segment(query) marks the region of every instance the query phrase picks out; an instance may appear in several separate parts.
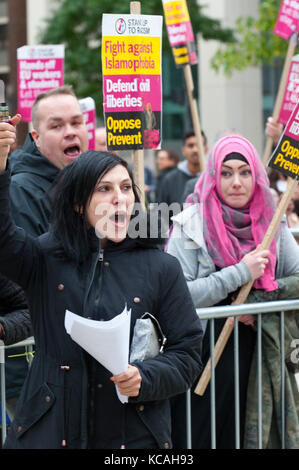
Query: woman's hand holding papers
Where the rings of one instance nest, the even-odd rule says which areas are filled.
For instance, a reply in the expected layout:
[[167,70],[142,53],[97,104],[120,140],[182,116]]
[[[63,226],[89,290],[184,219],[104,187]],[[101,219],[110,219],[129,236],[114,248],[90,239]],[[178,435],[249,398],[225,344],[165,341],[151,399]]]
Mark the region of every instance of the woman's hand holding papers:
[[137,367],[129,365],[127,371],[117,375],[111,377],[110,380],[114,382],[114,383],[118,388],[119,392],[121,395],[134,397],[138,396],[140,390],[142,378]]

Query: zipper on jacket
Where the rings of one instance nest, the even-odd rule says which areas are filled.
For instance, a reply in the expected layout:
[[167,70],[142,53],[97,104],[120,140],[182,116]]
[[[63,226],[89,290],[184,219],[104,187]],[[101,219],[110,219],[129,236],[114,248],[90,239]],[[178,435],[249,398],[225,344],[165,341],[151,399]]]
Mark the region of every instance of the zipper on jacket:
[[[83,404],[81,414],[81,422],[84,423],[84,435],[86,448],[87,448],[90,436],[90,430],[89,421],[93,418],[92,413],[90,409],[90,405],[84,385],[84,380],[82,380],[82,390]],[[83,302],[83,316],[86,311],[86,304],[88,296],[94,277],[98,261],[100,257],[101,251],[99,241],[99,247],[97,252],[92,258],[91,268],[92,272],[88,286],[85,295]],[[90,377],[88,371],[85,354],[83,350],[81,354],[81,359],[83,368],[83,372],[86,386],[90,392],[89,383]],[[83,448],[85,448],[83,444]]]
[[96,293],[94,303],[95,311],[96,311],[100,302],[101,298],[102,283],[103,273],[103,268],[102,261],[103,263],[104,255],[103,250],[101,250],[101,251],[98,262],[100,265],[98,263],[98,269],[96,269],[94,273],[99,274],[97,279],[95,279],[94,277],[93,282],[96,283]]
[[[94,308],[95,310],[100,301],[100,295],[102,280],[103,273],[102,272],[103,265],[102,264],[104,257],[104,249],[99,249],[96,260],[94,262],[93,266],[92,275],[90,279],[86,296],[84,300],[84,312],[86,312],[85,306],[87,302],[88,296],[92,287],[95,289],[94,283],[96,282],[96,291],[97,293],[94,300]],[[93,360],[89,374],[89,402],[87,405],[88,427],[88,440],[93,435],[94,425],[94,408],[95,390],[93,380],[95,373],[95,364]],[[98,272],[99,274],[98,279],[97,276]]]
[[121,444],[120,448],[122,449],[126,449],[126,417],[127,403],[123,403],[122,406],[122,412],[121,410],[122,415],[121,432]]
[[[90,289],[92,285],[96,269],[98,261],[100,260],[102,249],[100,249],[100,242],[99,244],[99,249],[93,264],[92,267],[92,273],[89,284],[87,288],[83,304],[83,316],[86,311],[86,304],[88,297]],[[102,252],[102,256],[103,258],[103,254]]]
[[65,365],[61,365],[59,369],[63,371],[63,396],[62,423],[62,433],[63,439],[62,437],[61,447],[67,447],[66,434],[66,395],[67,397],[66,388],[66,372],[70,370],[70,366]]

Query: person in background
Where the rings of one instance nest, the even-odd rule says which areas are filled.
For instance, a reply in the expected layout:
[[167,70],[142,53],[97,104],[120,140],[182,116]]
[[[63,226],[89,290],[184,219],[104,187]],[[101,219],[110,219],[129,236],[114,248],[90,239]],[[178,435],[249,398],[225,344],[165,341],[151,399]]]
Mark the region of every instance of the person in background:
[[[107,147],[106,138],[107,133],[106,132],[106,128],[103,126],[104,127],[100,127],[96,128],[95,133],[95,150],[97,151],[106,152],[108,151]],[[109,150],[109,152],[113,154],[117,155],[120,153],[116,150]]]
[[[186,133],[183,139],[183,145],[181,150],[184,160],[179,163],[176,168],[163,178],[160,192],[161,196],[159,202],[164,202],[168,204],[177,203],[181,204],[184,190],[186,182],[192,178],[199,176],[201,171],[196,137],[194,132],[192,131]],[[206,139],[202,130],[202,134],[204,139],[204,145],[206,149]]]
[[271,137],[274,146],[276,147],[279,141],[284,128],[283,124],[274,121],[273,117],[271,116],[267,118],[265,133],[267,137]]
[[[32,335],[32,329],[27,302],[24,293],[20,287],[2,275],[0,273],[0,338],[6,346],[14,344],[27,338]],[[6,356],[9,366],[5,368],[6,398],[6,408],[8,416],[12,421],[20,391],[27,373],[27,366],[25,357],[21,358],[8,358],[7,356],[20,353],[19,349],[11,348]]]
[[156,151],[156,165],[159,172],[161,172],[168,169],[171,169],[176,168],[180,161],[180,157],[177,152],[176,152],[172,149],[161,149]]
[[14,159],[14,151],[10,156],[12,163],[12,180],[10,188],[11,213],[16,224],[24,229],[33,236],[41,235],[48,230],[50,211],[49,191],[60,170],[73,161],[84,151],[88,149],[88,133],[79,103],[70,86],[65,85],[50,90],[37,96],[31,111],[33,128],[32,132],[28,134],[22,150],[16,150],[18,156]]
[[[145,165],[144,166],[144,190],[146,203],[150,203],[154,202],[155,198],[156,184],[156,179],[154,173],[152,169]],[[131,158],[131,163],[130,168],[133,174],[134,172],[134,153],[132,153]]]
[[99,127],[95,129],[95,150],[98,151],[107,151],[106,140],[106,131],[105,127]]
[[[172,217],[182,210],[183,204],[182,196],[183,196],[186,183],[190,180],[198,178],[201,173],[198,149],[196,136],[194,132],[191,131],[186,133],[183,139],[183,145],[181,151],[184,158],[178,165],[163,178],[159,191],[159,204],[166,203],[168,209],[167,213],[163,213],[161,219],[164,227],[170,228],[172,224]],[[202,132],[206,149],[206,140],[203,131]]]
[[[200,176],[201,175],[197,176],[188,180],[185,185],[184,190],[182,194],[181,203],[184,204],[188,195],[192,193],[194,189],[196,182]],[[205,158],[208,154],[208,150],[207,139],[205,135],[202,130],[202,132],[204,145]]]
[[158,171],[156,191],[156,201],[161,203],[161,195],[160,195],[163,178],[172,170],[177,167],[180,161],[180,156],[174,150],[170,149],[161,149],[156,151],[156,164]]
[[[295,200],[292,198],[289,203],[285,212],[287,223],[290,228],[299,228],[299,218],[295,210]],[[270,190],[273,196],[274,201],[276,206],[278,206],[281,199],[283,195],[283,193],[279,194],[279,192],[275,189],[271,187],[270,186]]]
[[144,186],[145,196],[148,203],[154,202],[155,198],[156,184],[156,179],[153,170],[146,166],[144,168]]
[[[284,220],[268,251],[258,248],[262,241],[276,209],[265,169],[253,145],[246,139],[241,136],[228,136],[219,140],[212,149],[206,169],[198,181],[193,194],[187,200],[190,206],[174,218],[174,225],[166,250],[180,261],[195,308],[231,304],[236,297],[241,286],[254,280],[253,289],[246,301],[263,301],[297,297],[299,280],[299,249]],[[215,370],[216,391],[216,448],[235,448],[234,367],[234,335],[231,335]],[[239,316],[239,368],[240,440],[243,447],[245,424],[247,389],[253,354],[256,342],[255,319],[252,315]],[[191,393],[192,415],[192,445],[194,449],[211,447],[211,434],[210,417],[211,409],[209,385],[203,396]],[[185,397],[181,396],[173,398],[173,438],[175,447],[185,448],[186,444],[183,438],[182,428],[185,421]],[[210,322],[204,323],[205,332],[202,353],[205,365],[210,357],[210,347],[209,340]],[[215,318],[215,340],[216,342],[226,320]]]
[[[285,213],[288,226],[291,229],[295,229],[299,230],[299,218],[295,210],[295,202],[293,198],[289,203]],[[299,235],[294,234],[295,239],[298,244],[299,244]],[[281,199],[281,195],[279,199]]]
[[270,185],[270,191],[273,197],[274,202],[276,206],[278,206],[280,197],[278,192],[274,187],[273,189]]
[[[55,188],[50,232],[38,238],[33,238],[13,223],[9,213],[9,189],[10,179],[6,148],[14,139],[14,127],[8,123],[0,123],[0,270],[24,288],[29,299],[30,311],[37,347],[17,408],[15,417],[6,439],[5,448],[126,448],[171,449],[169,398],[189,388],[201,369],[200,353],[202,333],[201,324],[196,314],[179,262],[175,258],[155,248],[159,238],[130,237],[130,223],[134,208],[140,201],[132,176],[125,161],[112,154],[90,151],[84,153],[61,171]],[[66,332],[64,322],[66,309],[93,320],[110,320],[123,311],[125,305],[132,311],[130,337],[132,338],[135,321],[148,311],[156,317],[167,340],[163,354],[130,364],[124,373],[113,376],[98,362],[77,345]],[[128,397],[128,403],[122,405],[115,390]],[[147,225],[147,216],[139,206]]]

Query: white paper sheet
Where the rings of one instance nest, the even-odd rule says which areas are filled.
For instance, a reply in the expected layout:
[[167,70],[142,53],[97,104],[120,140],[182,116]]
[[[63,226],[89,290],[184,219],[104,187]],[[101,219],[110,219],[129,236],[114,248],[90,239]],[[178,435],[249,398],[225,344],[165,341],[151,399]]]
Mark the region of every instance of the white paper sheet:
[[[118,315],[109,321],[98,321],[85,318],[66,310],[65,317],[65,327],[68,334],[70,334],[71,338],[91,355],[114,375],[116,375],[126,371],[128,367],[129,347],[130,322],[131,318],[131,312],[126,306],[122,313]],[[120,395],[116,386],[117,395],[122,403],[129,401],[127,396]]]

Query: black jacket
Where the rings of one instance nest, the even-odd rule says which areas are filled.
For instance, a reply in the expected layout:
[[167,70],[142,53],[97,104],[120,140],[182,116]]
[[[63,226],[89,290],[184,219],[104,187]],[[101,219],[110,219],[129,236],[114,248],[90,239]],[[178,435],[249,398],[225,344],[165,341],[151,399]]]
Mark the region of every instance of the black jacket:
[[[2,275],[0,273],[0,320],[5,332],[5,336],[3,339],[5,345],[10,345],[23,340],[31,335],[32,331],[29,312],[28,311],[26,298],[21,288],[17,285]],[[22,318],[22,323],[19,322],[19,318]]]
[[182,197],[186,183],[191,179],[192,179],[192,175],[186,169],[186,161],[183,161],[175,168],[170,171],[163,177],[159,190],[159,199],[156,201],[159,203],[165,203],[169,206],[168,209],[169,211],[167,219],[163,214],[164,223],[167,223],[169,227],[172,225],[172,217],[178,214],[183,208],[183,204]]
[[171,171],[163,178],[160,190],[159,202],[164,202],[169,205],[175,203],[181,204],[182,196],[185,186],[186,182],[192,178],[192,176],[181,170],[181,169],[177,167]]
[[194,192],[194,189],[197,182],[199,178],[197,177],[196,177],[187,181],[185,185],[183,194],[182,195],[182,203],[185,203],[188,196]]
[[[59,170],[46,159],[39,151],[35,145],[31,134],[27,135],[23,148],[12,153],[9,158],[12,169],[12,182],[10,188],[10,196],[11,214],[16,224],[24,229],[33,236],[38,236],[48,231],[50,212],[50,201],[48,195],[51,186]],[[6,387],[7,397],[18,396],[27,374],[28,366],[25,357],[8,357],[24,353],[24,348],[14,348],[6,352]],[[24,310],[2,321],[6,322],[5,328],[6,334],[5,343],[10,344],[24,339],[32,333],[28,334],[29,328],[31,332],[29,312]],[[9,305],[6,300],[6,312],[12,312],[14,308],[14,304]],[[18,291],[18,296],[23,296],[22,292]],[[0,296],[0,303],[4,300]],[[13,303],[13,297],[9,298]],[[2,280],[3,283],[8,281]]]
[[156,202],[160,203],[163,202],[161,193],[163,185],[163,181],[166,176],[172,171],[176,168],[174,167],[169,167],[171,168],[166,168],[166,169],[160,172],[157,178],[157,182],[156,189],[155,198]]
[[12,173],[10,191],[11,211],[14,222],[33,236],[38,236],[48,231],[50,214],[50,206],[49,191],[59,171],[52,163],[40,153],[35,144],[31,135],[32,134],[28,134],[22,150],[17,150],[9,156]]
[[[5,345],[13,344],[22,340],[32,335],[32,329],[26,298],[21,288],[5,277],[0,274],[0,324],[3,326],[5,335],[3,339]],[[11,348],[5,352],[5,358],[7,365],[5,369],[6,389],[6,398],[18,396],[27,374],[28,368],[25,357],[19,358],[13,356],[20,353],[20,349],[16,348]]]
[[[7,206],[9,179],[8,170],[0,176],[0,265],[5,274],[23,287],[28,295],[36,345],[36,353],[22,392],[12,426],[6,441],[6,448],[59,448],[64,438],[70,448],[85,448],[89,446],[88,431],[93,413],[92,392],[86,364],[86,354],[67,334],[64,325],[65,309],[86,317],[94,317],[94,304],[91,293],[93,284],[99,280],[93,277],[99,262],[99,240],[94,237],[90,258],[78,267],[55,254],[55,239],[48,233],[35,240],[11,223]],[[100,300],[97,313],[99,319],[109,320],[122,311],[126,303],[132,309],[131,338],[135,322],[145,311],[156,315],[168,340],[166,350],[164,354],[137,364],[142,378],[141,390],[137,398],[130,398],[126,409],[130,419],[126,421],[124,434],[129,442],[138,442],[138,436],[133,436],[135,430],[143,426],[143,432],[151,435],[159,448],[171,447],[170,412],[168,398],[189,388],[201,371],[200,351],[202,332],[200,321],[197,316],[179,263],[175,258],[154,248],[148,248],[139,240],[126,240],[120,244],[109,243],[105,249],[104,258],[100,267]],[[106,415],[116,406],[120,406],[112,381],[106,380],[101,401]],[[113,407],[107,409],[106,402],[110,404],[113,395]],[[116,447],[121,444],[121,437],[116,437]],[[110,428],[114,426],[114,422],[108,420]],[[61,368],[67,365],[70,369]]]
[[[48,195],[51,186],[59,170],[46,159],[38,150],[30,134],[27,135],[23,148],[12,153],[9,158],[12,169],[12,180],[10,188],[10,194],[11,214],[16,224],[24,229],[33,236],[38,236],[48,231],[50,212],[50,201]],[[6,351],[6,389],[7,397],[18,396],[28,371],[28,365],[25,357],[11,357],[25,352],[24,348],[13,348]],[[31,335],[32,331],[29,313],[25,303],[21,312],[16,312],[2,319],[6,331],[5,344],[11,344],[20,341]],[[13,296],[7,298],[7,284],[11,282],[2,278],[2,288],[5,282],[6,300],[0,291],[0,303],[5,302],[5,313],[12,312],[15,308]],[[18,298],[25,298],[20,289],[10,285],[11,290],[17,289]]]

